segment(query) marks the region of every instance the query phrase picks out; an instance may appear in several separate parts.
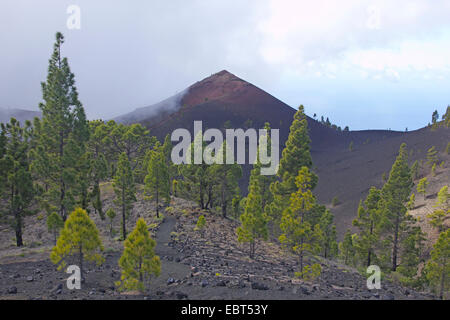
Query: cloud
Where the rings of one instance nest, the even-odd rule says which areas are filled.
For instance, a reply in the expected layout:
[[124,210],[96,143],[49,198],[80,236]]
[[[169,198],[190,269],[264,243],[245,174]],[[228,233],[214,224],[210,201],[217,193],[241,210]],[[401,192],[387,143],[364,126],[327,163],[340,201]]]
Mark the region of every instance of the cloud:
[[[395,91],[403,81],[416,81],[413,86],[418,87],[425,81],[445,87],[450,71],[448,59],[450,52],[450,2],[446,0],[342,0],[284,0],[212,1],[198,0],[146,1],[76,0],[81,10],[81,30],[67,30],[67,6],[74,4],[73,0],[1,0],[0,5],[0,41],[2,48],[0,55],[0,107],[19,107],[36,110],[41,97],[40,82],[45,79],[55,32],[62,31],[67,39],[62,52],[68,57],[72,70],[75,74],[80,96],[89,118],[111,118],[160,101],[213,73],[225,69],[258,86],[293,106],[304,101],[331,108],[337,103],[344,105],[359,104],[370,98],[361,95],[354,99],[354,85],[390,84],[394,87],[390,93],[405,96],[404,91]],[[334,91],[337,82],[342,83],[340,96],[323,97],[323,91]],[[339,110],[351,118],[354,114],[343,107]],[[439,91],[441,102],[448,98],[442,94],[448,89]],[[306,83],[311,83],[307,90],[303,89]]]
[[[450,3],[446,1],[406,0],[390,1],[377,1],[359,0],[337,1],[319,0],[315,1],[281,0],[271,0],[269,6],[268,17],[259,24],[259,30],[263,36],[260,52],[265,62],[271,65],[276,65],[280,68],[295,68],[300,73],[305,71],[310,61],[331,62],[365,69],[383,71],[398,79],[397,74],[387,70],[404,69],[406,64],[413,69],[427,68],[427,64],[432,60],[435,67],[447,66],[448,54],[439,49],[448,42],[449,36],[445,32],[450,26],[450,21],[446,18],[450,13]],[[444,32],[445,39],[440,38]],[[425,47],[421,46],[425,40]]]

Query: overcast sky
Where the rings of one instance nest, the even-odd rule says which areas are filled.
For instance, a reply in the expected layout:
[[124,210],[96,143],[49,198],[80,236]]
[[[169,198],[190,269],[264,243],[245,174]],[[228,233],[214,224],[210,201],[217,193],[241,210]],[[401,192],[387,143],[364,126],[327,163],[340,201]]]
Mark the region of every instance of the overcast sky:
[[[337,1],[325,0],[305,1],[297,0],[217,1],[211,0],[167,1],[35,0],[1,0],[0,8],[0,107],[36,109],[41,99],[40,82],[45,79],[56,31],[62,31],[66,38],[63,50],[75,75],[80,96],[89,118],[110,118],[157,102],[218,71],[225,69],[263,89],[293,107],[304,104],[307,114],[329,117],[332,122],[342,126],[349,125],[351,129],[416,129],[430,122],[432,113],[436,108],[441,115],[450,101],[450,0],[388,0],[384,1],[346,0]],[[80,9],[80,29],[68,29],[69,5],[77,5]]]

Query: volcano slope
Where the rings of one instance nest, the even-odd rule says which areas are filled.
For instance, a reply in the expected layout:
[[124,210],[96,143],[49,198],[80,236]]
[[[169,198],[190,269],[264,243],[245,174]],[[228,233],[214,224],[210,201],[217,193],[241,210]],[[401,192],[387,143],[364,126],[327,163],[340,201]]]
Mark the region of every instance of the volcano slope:
[[[238,243],[235,230],[238,225],[236,221],[223,218],[220,213],[206,210],[200,210],[196,204],[179,198],[172,198],[170,205],[165,210],[163,219],[155,219],[154,202],[139,200],[130,216],[130,220],[135,221],[140,216],[146,220],[157,243],[155,251],[161,260],[161,275],[151,280],[145,292],[119,292],[115,284],[120,278],[120,271],[118,261],[122,253],[123,242],[109,237],[109,229],[108,222],[100,220],[97,215],[91,216],[99,228],[102,240],[108,249],[105,253],[106,263],[98,267],[90,264],[86,266],[86,281],[79,290],[68,290],[65,282],[69,275],[56,270],[56,266],[49,261],[49,254],[53,241],[51,237],[42,239],[42,244],[39,248],[11,249],[10,253],[21,254],[0,257],[0,299],[33,299],[56,300],[65,299],[76,300],[81,299],[98,300],[149,299],[153,300],[180,299],[212,300],[229,299],[292,299],[296,300],[325,299],[389,299],[435,299],[433,295],[414,291],[382,279],[380,289],[368,290],[366,278],[354,269],[336,262],[320,258],[311,258],[322,267],[322,275],[311,281],[303,281],[295,277],[294,273],[299,268],[296,257],[288,253],[275,243],[258,243],[254,260],[248,257],[248,245]],[[206,225],[203,233],[195,229],[196,221],[200,215],[206,216]],[[34,228],[45,228],[45,220],[34,220]],[[106,203],[111,206],[111,199],[108,195]],[[26,217],[28,225],[33,217]],[[118,229],[120,223],[116,221],[114,227]],[[11,236],[11,232],[4,236]],[[34,232],[29,236],[36,236]]]
[[[338,232],[340,236],[351,226],[351,221],[356,215],[359,200],[365,198],[371,186],[381,187],[383,173],[388,174],[402,141],[406,143],[411,153],[410,161],[424,159],[429,148],[434,145],[442,154],[450,138],[450,128],[440,128],[433,130],[428,127],[419,130],[407,132],[399,132],[387,130],[338,131],[324,125],[312,118],[308,117],[308,124],[311,141],[311,152],[316,172],[320,178],[315,192],[320,202],[327,205],[334,214]],[[230,128],[263,128],[265,122],[270,122],[271,128],[280,130],[280,153],[289,133],[289,128],[296,110],[257,87],[224,70],[194,84],[182,92],[155,105],[139,109],[115,119],[119,122],[128,123],[138,122],[146,126],[160,140],[177,128],[186,128],[193,134],[193,120],[203,120],[203,128],[218,128],[224,130],[226,121]],[[244,164],[244,173],[240,182],[241,192],[246,193],[251,166]],[[332,206],[331,201],[336,196],[339,200],[338,206]],[[349,150],[349,144],[353,142],[353,151]]]

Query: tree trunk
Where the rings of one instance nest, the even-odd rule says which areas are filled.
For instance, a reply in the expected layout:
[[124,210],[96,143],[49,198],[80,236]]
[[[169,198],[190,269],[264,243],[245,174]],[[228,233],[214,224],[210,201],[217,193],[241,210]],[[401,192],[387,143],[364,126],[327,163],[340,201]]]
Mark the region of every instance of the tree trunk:
[[227,215],[226,208],[227,210],[226,201],[226,193],[226,178],[225,173],[223,177],[224,180],[222,184],[221,193],[222,211],[222,212],[224,219]]
[[158,219],[159,217],[159,198],[158,185],[156,188],[156,215]]
[[200,181],[199,184],[199,200],[201,209],[204,209],[204,198],[203,191],[204,193],[203,188],[203,181]]
[[[369,245],[367,260],[367,267],[371,265],[371,253],[372,249],[371,246],[371,242]],[[373,232],[373,222],[372,220],[370,227],[370,236],[372,236]],[[369,239],[371,239],[370,237]]]
[[79,256],[80,278],[81,282],[84,282],[83,264],[83,257],[82,246],[80,243],[79,250]]
[[16,226],[16,232],[15,230],[16,236],[16,241],[17,247],[19,247],[23,246],[22,231],[21,224],[20,224]]
[[439,297],[442,301],[444,298],[444,293],[445,281],[445,277],[446,269],[444,264],[442,275],[441,277],[440,292]]
[[396,215],[395,228],[394,241],[393,248],[392,267],[392,271],[396,271],[397,265],[398,244],[398,240],[399,224],[399,214]]
[[125,189],[123,186],[122,191],[122,226],[123,240],[127,239],[126,238],[126,216],[125,199]]
[[21,216],[19,212],[19,210],[14,210],[15,220],[15,227],[16,243],[17,247],[19,247],[23,246],[22,229],[22,221]]
[[59,152],[61,164],[60,171],[60,184],[61,182],[60,189],[60,214],[63,220],[64,222],[67,218],[66,213],[66,209],[64,204],[65,196],[65,183],[63,178],[64,170],[63,158],[64,156],[64,134],[61,130],[60,135],[60,139]]
[[300,266],[301,277],[303,278],[303,252],[301,252],[299,256],[299,260]]

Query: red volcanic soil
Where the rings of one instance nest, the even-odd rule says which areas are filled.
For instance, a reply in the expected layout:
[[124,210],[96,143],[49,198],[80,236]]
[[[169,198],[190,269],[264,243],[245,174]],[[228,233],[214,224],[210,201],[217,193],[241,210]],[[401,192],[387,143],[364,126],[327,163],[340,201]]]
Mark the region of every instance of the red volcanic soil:
[[[357,207],[360,199],[365,199],[371,186],[381,187],[383,173],[388,174],[393,163],[401,143],[405,142],[412,151],[411,162],[417,159],[425,159],[427,149],[434,145],[440,151],[444,150],[450,137],[449,128],[443,128],[433,131],[429,128],[408,132],[399,132],[384,130],[372,130],[340,132],[325,126],[308,116],[308,123],[311,140],[311,152],[314,164],[314,169],[319,176],[319,183],[315,191],[320,202],[327,205],[335,215],[338,232],[341,236],[350,225],[352,220],[356,215]],[[140,118],[139,122],[148,127],[153,135],[157,136],[160,140],[177,128],[185,128],[193,132],[193,121],[203,120],[203,130],[210,128],[224,128],[225,121],[230,121],[231,128],[262,128],[265,122],[269,122],[272,128],[280,128],[280,150],[284,144],[288,136],[291,123],[296,110],[264,91],[226,71],[221,71],[189,87],[179,101],[179,106],[171,111],[160,112],[156,115]],[[248,164],[244,168],[244,176],[240,182],[241,190],[246,193],[250,168]],[[341,203],[335,207],[331,207],[331,201],[336,195]],[[349,152],[348,145],[353,142],[353,151]],[[248,120],[252,122],[250,126]]]

